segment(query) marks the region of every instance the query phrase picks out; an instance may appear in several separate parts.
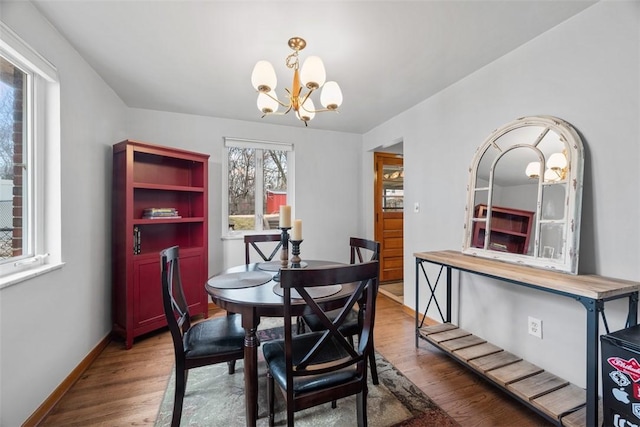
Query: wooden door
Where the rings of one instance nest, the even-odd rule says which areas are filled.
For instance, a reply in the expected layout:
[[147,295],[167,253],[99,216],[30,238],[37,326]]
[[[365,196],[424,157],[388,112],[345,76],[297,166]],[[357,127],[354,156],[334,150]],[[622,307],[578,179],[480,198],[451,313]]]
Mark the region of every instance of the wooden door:
[[375,175],[375,190],[374,197],[375,219],[375,240],[381,243],[380,264],[380,282],[399,281],[403,280],[403,180],[404,176],[402,155],[387,153],[374,153]]

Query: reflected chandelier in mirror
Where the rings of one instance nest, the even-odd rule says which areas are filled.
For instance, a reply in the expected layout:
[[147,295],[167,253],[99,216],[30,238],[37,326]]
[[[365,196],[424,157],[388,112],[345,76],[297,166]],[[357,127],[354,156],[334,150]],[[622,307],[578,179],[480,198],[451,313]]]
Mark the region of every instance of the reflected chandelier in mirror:
[[578,261],[584,152],[580,136],[570,124],[559,118],[548,116],[530,116],[520,118],[501,127],[493,132],[476,152],[470,171],[462,253],[577,274]]

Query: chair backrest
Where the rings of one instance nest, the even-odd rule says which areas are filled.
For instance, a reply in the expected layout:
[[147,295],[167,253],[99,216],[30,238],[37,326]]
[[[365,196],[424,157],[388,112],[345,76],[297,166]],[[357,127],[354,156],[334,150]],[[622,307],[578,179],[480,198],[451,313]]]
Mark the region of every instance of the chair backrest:
[[[373,330],[375,315],[375,303],[378,290],[379,264],[377,260],[353,265],[334,265],[317,268],[302,268],[280,269],[280,284],[284,292],[285,345],[287,380],[287,393],[293,390],[293,378],[298,376],[323,375],[349,368],[358,370],[356,377],[366,382],[367,361],[369,355],[373,350]],[[295,354],[295,362],[292,355],[292,302],[291,293],[294,289],[305,301],[312,314],[316,315],[325,327],[325,331],[317,333],[317,341],[305,355]],[[329,317],[310,295],[308,289],[332,285],[355,286],[355,289],[344,304],[336,317]],[[364,314],[361,335],[356,348],[354,348],[340,331],[341,326],[354,306],[359,301],[364,301],[367,307]],[[342,359],[331,361],[326,360],[328,353],[334,352],[337,347],[343,354]],[[354,384],[350,387],[363,387],[364,383],[358,385]],[[335,310],[335,306],[328,311]]]
[[190,320],[190,316],[183,290],[179,265],[179,249],[177,245],[164,250],[160,252],[161,264],[161,272],[163,303],[164,312],[173,340],[176,357],[184,357],[184,349],[182,339],[183,334],[190,329],[191,325]]
[[380,248],[380,243],[376,241],[364,239],[354,237],[350,237],[350,263],[352,264],[366,262],[365,256],[367,252],[362,250],[367,250],[370,252],[369,261],[379,260]]
[[[282,245],[280,234],[257,234],[244,236],[245,252],[245,263],[250,264],[250,258],[251,246],[259,254],[263,261],[267,262],[272,260],[276,254],[280,249]],[[265,242],[278,242],[270,254],[271,255],[266,255],[261,249],[258,244]]]

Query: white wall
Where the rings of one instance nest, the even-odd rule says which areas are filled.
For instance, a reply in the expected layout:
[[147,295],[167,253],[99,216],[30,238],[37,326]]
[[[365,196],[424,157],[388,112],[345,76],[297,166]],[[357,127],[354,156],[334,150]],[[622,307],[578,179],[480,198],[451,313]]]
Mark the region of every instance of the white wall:
[[364,231],[359,215],[362,209],[360,174],[361,136],[356,134],[322,131],[304,127],[301,122],[299,127],[275,125],[269,122],[297,122],[294,117],[278,117],[265,119],[265,124],[137,109],[131,109],[128,114],[128,138],[210,154],[209,173],[209,274],[219,273],[225,266],[225,260],[244,260],[244,245],[239,241],[225,241],[225,246],[235,253],[223,254],[222,229],[221,195],[223,190],[221,185],[222,161],[226,160],[222,137],[231,137],[294,143],[296,177],[294,194],[295,208],[292,215],[303,220],[304,228],[304,241],[300,248],[302,259],[349,260],[348,236],[362,236]]
[[[447,249],[460,250],[469,165],[476,150],[494,129],[521,116],[543,114],[555,115],[573,124],[583,137],[586,155],[580,262],[580,272],[639,281],[640,277],[638,242],[640,238],[640,170],[640,125],[640,2],[606,1],[595,5],[427,100],[364,135],[365,160],[369,158],[368,150],[400,136],[404,140],[405,206],[421,203],[420,213],[407,212],[405,216],[405,304],[415,307],[415,252]],[[575,301],[469,275],[462,275],[460,289],[456,296],[460,309],[455,319],[463,327],[581,386],[585,385],[585,308]],[[607,303],[606,312],[612,330],[622,329],[625,303]],[[526,320],[529,315],[543,320],[544,340],[527,335]],[[419,309],[424,309],[427,295],[422,289]],[[369,198],[365,205],[364,221],[373,203]],[[430,312],[430,317],[439,318],[437,312]]]
[[63,268],[25,282],[0,290],[0,426],[17,426],[26,420],[62,381],[111,329],[110,230],[111,144],[125,136],[124,125],[125,106],[115,94],[53,28],[41,16],[29,2],[1,2],[0,18],[24,40],[57,67],[60,79],[61,105],[62,260],[66,263]]

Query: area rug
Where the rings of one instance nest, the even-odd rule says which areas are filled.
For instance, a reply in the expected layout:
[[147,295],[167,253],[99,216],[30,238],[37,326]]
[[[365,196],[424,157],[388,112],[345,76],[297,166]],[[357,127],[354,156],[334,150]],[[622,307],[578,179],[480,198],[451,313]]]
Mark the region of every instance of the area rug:
[[[429,426],[448,427],[459,427],[458,423],[453,420],[432,401],[416,386],[380,355],[376,353],[376,361],[380,385],[373,385],[370,381],[367,402],[368,425],[372,427],[425,427]],[[181,426],[210,426],[236,427],[245,425],[243,362],[239,360],[236,364],[236,373],[229,376],[226,363],[199,368],[190,371],[185,395]],[[295,415],[295,425],[301,427],[332,426],[340,427],[357,425],[355,395],[337,401],[337,408],[332,409],[330,403],[299,411]],[[257,426],[268,426],[266,388],[266,367],[259,349],[258,373],[259,377],[259,408]],[[172,414],[175,380],[173,372],[168,382],[164,397],[154,426],[159,427],[170,426]],[[275,425],[286,425],[286,416],[283,399],[277,394]],[[258,331],[259,338],[263,341],[281,336],[283,330],[279,327]]]

